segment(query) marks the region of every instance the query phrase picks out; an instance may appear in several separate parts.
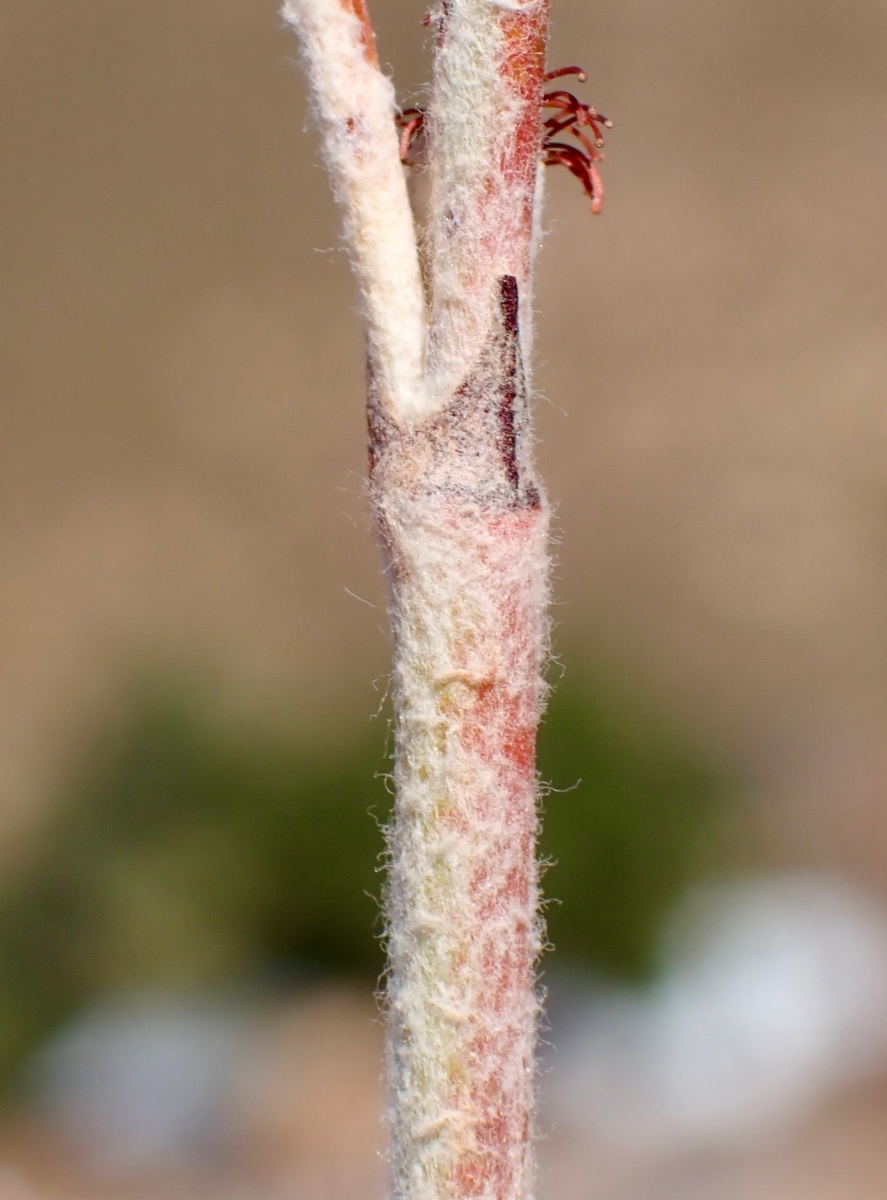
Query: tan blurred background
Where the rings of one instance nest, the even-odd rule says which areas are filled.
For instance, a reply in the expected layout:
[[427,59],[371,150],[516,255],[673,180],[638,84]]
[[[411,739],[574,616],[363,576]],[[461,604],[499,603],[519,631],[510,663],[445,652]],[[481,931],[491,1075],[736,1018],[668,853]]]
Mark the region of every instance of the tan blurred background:
[[[7,0],[0,15],[3,151],[3,368],[0,775],[4,826],[11,829],[47,790],[72,739],[112,698],[121,670],[160,658],[213,672],[229,701],[319,720],[371,705],[386,662],[382,588],[362,496],[361,343],[352,290],[314,140],[306,134],[302,83],[274,4],[227,0],[135,4]],[[607,212],[594,222],[567,173],[549,173],[548,235],[539,282],[538,412],[544,471],[559,514],[557,642],[567,657],[578,647],[628,673],[743,757],[807,854],[837,855],[880,877],[885,857],[871,833],[887,778],[887,576],[883,560],[887,519],[885,120],[887,8],[874,0],[738,5],[710,2],[563,4],[555,7],[551,62],[581,60],[591,72],[590,95],[616,119],[606,163]],[[392,1],[377,5],[383,54],[407,100],[427,76],[419,11]]]
[[[877,0],[669,0],[555,0],[550,63],[582,62],[591,79],[584,92],[615,121],[604,166],[606,213],[596,221],[567,172],[550,172],[546,242],[539,271],[538,412],[542,467],[558,511],[556,646],[567,667],[579,660],[622,680],[746,772],[746,814],[774,861],[837,869],[877,892],[887,892],[887,336],[887,172],[887,5]],[[274,0],[5,1],[0,9],[2,384],[0,462],[0,847],[10,857],[41,820],[83,743],[109,719],[134,672],[194,674],[211,680],[220,708],[312,732],[379,707],[387,659],[383,588],[363,498],[362,336],[330,196],[307,121],[294,41],[283,31]],[[412,102],[429,73],[421,6],[376,0],[382,58],[393,65],[401,101]]]

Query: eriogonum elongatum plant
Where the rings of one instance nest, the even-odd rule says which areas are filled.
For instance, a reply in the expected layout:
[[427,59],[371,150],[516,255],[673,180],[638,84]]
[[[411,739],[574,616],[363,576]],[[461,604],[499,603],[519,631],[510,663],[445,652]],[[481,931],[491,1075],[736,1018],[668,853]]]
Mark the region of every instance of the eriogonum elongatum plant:
[[[396,796],[387,891],[390,1152],[393,1196],[411,1200],[525,1200],[531,1193],[535,1031],[538,1006],[533,970],[541,941],[537,882],[535,737],[546,688],[541,673],[547,651],[548,510],[533,464],[527,370],[531,346],[533,257],[538,239],[542,165],[561,162],[581,180],[596,212],[602,200],[597,166],[605,118],[550,81],[579,69],[545,73],[547,0],[443,0],[428,20],[434,32],[433,84],[428,108],[398,112],[391,83],[381,71],[365,0],[288,0],[283,14],[300,36],[322,143],[361,296],[368,346],[369,483],[376,522],[386,554],[395,655]],[[430,179],[429,212],[420,247],[401,163],[412,163],[420,141]]]

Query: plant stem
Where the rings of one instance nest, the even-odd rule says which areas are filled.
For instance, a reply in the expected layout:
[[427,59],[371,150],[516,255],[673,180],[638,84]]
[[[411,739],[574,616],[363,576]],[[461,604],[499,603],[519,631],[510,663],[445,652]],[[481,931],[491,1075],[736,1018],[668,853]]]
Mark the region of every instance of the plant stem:
[[[507,366],[486,362],[441,414],[415,429],[393,430],[378,455],[371,475],[376,511],[389,556],[395,652],[396,800],[388,894],[391,1124],[394,1195],[415,1200],[483,1196],[519,1200],[529,1195],[536,1007],[532,969],[541,942],[537,918],[535,734],[543,698],[540,669],[545,639],[547,513],[530,475],[517,466],[501,423],[516,402]],[[504,317],[492,358],[517,361],[517,330],[508,315],[517,302],[513,276],[502,283]]]
[[415,241],[399,164],[391,87],[379,71],[363,0],[290,0],[285,13],[300,32],[327,159],[363,298],[369,345],[370,489],[387,563],[394,644],[397,791],[387,898],[390,1125],[393,1194],[401,1200],[528,1200],[532,1185],[533,1062],[537,1009],[533,968],[542,940],[537,908],[535,734],[545,694],[541,671],[547,647],[547,508],[534,472],[525,362],[529,348],[531,270],[537,224],[541,97],[547,10],[544,0],[518,7],[507,0],[448,0],[436,16],[435,75],[428,124],[431,200],[428,232],[430,314],[426,336]]

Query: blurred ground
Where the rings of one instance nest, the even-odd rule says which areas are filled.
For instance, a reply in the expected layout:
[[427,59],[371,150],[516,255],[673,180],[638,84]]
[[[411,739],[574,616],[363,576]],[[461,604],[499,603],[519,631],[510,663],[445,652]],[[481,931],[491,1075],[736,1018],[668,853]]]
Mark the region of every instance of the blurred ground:
[[[264,1015],[246,1087],[230,1093],[226,1144],[215,1155],[162,1170],[110,1167],[73,1153],[69,1142],[32,1119],[7,1126],[0,1141],[0,1199],[18,1200],[278,1200],[291,1196],[315,1200],[368,1200],[385,1195],[378,1120],[381,1031],[370,998],[337,987],[308,994]],[[887,1172],[887,1092],[882,1084],[848,1090],[799,1129],[771,1143],[700,1156],[632,1156],[573,1131],[552,1130],[540,1144],[540,1197],[561,1200],[795,1200],[882,1200]]]
[[[334,747],[336,727],[356,729],[382,702],[387,655],[383,592],[363,502],[362,348],[347,265],[337,247],[336,220],[305,117],[293,42],[281,29],[274,0],[162,0],[127,6],[110,0],[8,0],[0,9],[0,387],[0,852],[13,879],[88,745],[117,718],[133,676],[209,679],[214,706],[231,718]],[[607,151],[605,217],[592,222],[574,180],[549,172],[548,236],[539,274],[538,405],[542,466],[558,509],[556,645],[568,671],[618,681],[743,771],[750,784],[739,820],[760,860],[836,871],[884,895],[887,767],[887,467],[884,176],[887,8],[877,0],[669,0],[556,0],[551,63],[583,62],[589,97],[616,121]],[[887,1115],[883,1089],[874,1082],[845,1095],[778,1147],[693,1163],[628,1163],[557,1131],[545,1145],[550,1195],[607,1200],[833,1200],[884,1195]],[[367,1195],[378,1182],[374,1036],[364,1001],[318,1002],[328,1024],[308,1042],[356,1047],[310,1114],[292,1097],[251,1146],[281,1145],[284,1164],[269,1182],[245,1149],[231,1174],[132,1182],[132,1195],[313,1196]],[[125,1194],[124,1185],[81,1178],[33,1127],[7,1125],[0,1200]],[[427,76],[420,7],[378,0],[381,46],[407,103]],[[294,1046],[315,1019],[301,1008],[272,1035]],[[352,1161],[334,1139],[347,1113],[360,1157]],[[660,836],[642,803],[631,819]]]

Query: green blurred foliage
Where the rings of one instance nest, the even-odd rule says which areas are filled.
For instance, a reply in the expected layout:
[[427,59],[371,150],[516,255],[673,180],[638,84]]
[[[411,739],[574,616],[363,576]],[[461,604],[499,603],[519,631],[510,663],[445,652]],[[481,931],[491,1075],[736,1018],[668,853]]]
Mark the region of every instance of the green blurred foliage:
[[376,973],[381,966],[378,915],[380,827],[391,802],[383,780],[385,728],[381,721],[350,743],[310,753],[241,732],[239,737],[202,719],[194,705],[155,695],[140,698],[127,722],[95,747],[38,851],[0,905],[0,1076],[55,1023],[100,991],[146,986],[187,987],[225,984],[298,963],[338,972]]
[[[0,896],[0,1078],[6,1077],[45,1033],[96,994],[121,988],[218,986],[275,973],[292,966],[375,977],[383,968],[378,898],[382,884],[383,826],[390,810],[386,721],[368,722],[341,742],[317,747],[286,747],[246,731],[233,732],[200,717],[200,706],[155,694],[134,703],[129,720],[93,749],[35,852]],[[663,915],[694,875],[697,849],[722,790],[718,775],[652,728],[638,729],[580,685],[555,691],[540,745],[541,776],[561,788],[546,798],[542,854],[555,861],[547,876],[549,934],[560,955],[624,977],[641,977],[653,968],[656,933]]]
[[655,974],[661,924],[685,889],[715,864],[721,851],[718,834],[734,781],[731,773],[688,745],[670,729],[628,700],[594,690],[581,680],[558,684],[539,736],[540,777],[552,788],[543,801],[541,854],[550,865],[543,879],[549,940],[559,956],[627,981],[642,982]]

